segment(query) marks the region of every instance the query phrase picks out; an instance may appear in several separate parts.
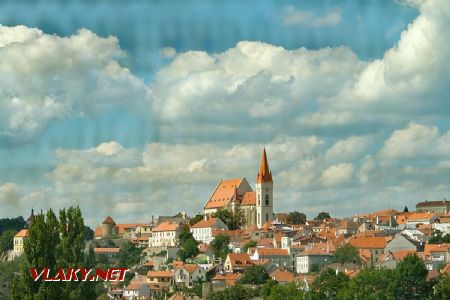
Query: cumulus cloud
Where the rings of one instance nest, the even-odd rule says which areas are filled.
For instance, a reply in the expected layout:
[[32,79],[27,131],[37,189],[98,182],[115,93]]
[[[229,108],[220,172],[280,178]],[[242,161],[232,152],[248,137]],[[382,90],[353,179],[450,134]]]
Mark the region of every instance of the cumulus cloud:
[[124,54],[119,47],[117,39],[113,37],[101,38],[88,30],[82,29],[72,36],[66,37],[44,34],[41,30],[20,26],[12,27],[0,26],[0,54],[2,58],[0,62],[0,144],[26,141],[34,138],[44,130],[52,120],[101,112],[112,107],[123,105],[125,107],[148,107],[149,93],[147,86],[119,63]]

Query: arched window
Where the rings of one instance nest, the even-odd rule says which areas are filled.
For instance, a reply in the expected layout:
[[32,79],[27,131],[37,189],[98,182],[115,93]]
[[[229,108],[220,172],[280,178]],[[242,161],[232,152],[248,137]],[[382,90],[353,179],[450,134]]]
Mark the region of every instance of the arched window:
[[265,205],[269,205],[269,196],[270,195],[266,194],[265,199]]
[[266,213],[266,223],[268,220],[268,213]]
[[258,205],[261,205],[261,201],[259,193],[258,196]]

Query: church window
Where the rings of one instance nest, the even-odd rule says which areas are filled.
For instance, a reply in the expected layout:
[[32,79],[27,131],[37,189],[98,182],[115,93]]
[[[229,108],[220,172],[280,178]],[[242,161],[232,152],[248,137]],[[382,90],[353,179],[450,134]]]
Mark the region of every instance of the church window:
[[270,195],[266,194],[265,199],[265,205],[269,205],[269,196]]
[[266,223],[268,220],[268,213],[266,213]]
[[260,198],[260,195],[258,193],[258,205],[261,205],[260,200],[261,202]]

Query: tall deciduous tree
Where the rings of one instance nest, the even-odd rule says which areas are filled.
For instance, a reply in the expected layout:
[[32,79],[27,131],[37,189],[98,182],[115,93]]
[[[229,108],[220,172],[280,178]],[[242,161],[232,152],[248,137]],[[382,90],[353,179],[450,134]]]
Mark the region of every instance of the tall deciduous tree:
[[316,220],[321,220],[328,219],[330,218],[330,214],[327,212],[320,212],[315,219]]
[[395,278],[394,283],[395,287],[394,291],[394,295],[396,299],[406,300],[421,299],[426,299],[430,291],[430,287],[426,279],[428,272],[424,264],[417,255],[408,254],[398,265],[395,271]]
[[183,261],[186,261],[186,259],[192,258],[198,255],[199,251],[198,246],[199,242],[195,240],[195,239],[190,231],[188,227],[185,227],[180,235],[179,239],[179,243],[181,248],[178,252],[177,254],[179,258]]
[[13,249],[13,244],[15,234],[16,236],[17,231],[13,230],[7,230],[0,235],[0,255],[9,250]]
[[214,212],[213,217],[219,218],[227,225],[230,230],[235,230],[239,229],[245,225],[246,224],[245,217],[245,216],[242,210],[238,209],[237,209],[233,212],[226,209],[220,209],[215,213]]
[[449,274],[445,274],[440,276],[436,285],[435,284],[433,299],[439,300],[450,299],[450,276]]
[[265,267],[257,265],[258,266],[252,266],[246,269],[245,270],[243,275],[239,281],[240,283],[245,284],[263,284],[268,280],[270,279],[269,275],[266,270]]
[[336,273],[336,271],[329,268],[322,271],[315,279],[311,287],[312,294],[311,295],[313,299],[337,299],[339,291],[345,289],[347,286],[349,281],[349,277],[345,274],[341,272]]
[[351,263],[360,264],[361,262],[359,255],[359,252],[357,248],[348,243],[347,243],[338,247],[335,252],[334,259],[335,262],[343,264],[346,263]]
[[380,269],[368,268],[362,270],[354,277],[350,281],[347,288],[340,291],[339,294],[339,298],[344,299],[372,299],[383,300],[394,299],[393,290],[393,284],[395,277],[395,271],[388,269]]
[[230,242],[230,238],[227,236],[220,234],[219,235],[215,237],[213,241],[210,244],[211,249],[213,253],[216,258],[220,257],[223,260],[225,260],[230,250],[229,250],[228,246]]
[[292,211],[294,212],[289,212],[287,218],[287,223],[290,224],[305,224],[306,222],[306,215],[297,211]]

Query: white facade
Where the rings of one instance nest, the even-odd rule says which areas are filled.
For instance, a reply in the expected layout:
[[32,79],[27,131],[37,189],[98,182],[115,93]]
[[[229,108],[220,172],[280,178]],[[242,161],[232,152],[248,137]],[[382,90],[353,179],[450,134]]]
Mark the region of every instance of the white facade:
[[213,240],[213,234],[212,236],[213,229],[228,229],[228,228],[223,222],[223,221],[217,218],[212,218],[215,220],[212,222],[207,222],[212,219],[207,220],[207,216],[205,216],[205,220],[199,222],[193,226],[190,230],[190,231],[193,235],[194,239],[195,239],[200,242],[208,244]]
[[168,247],[172,246],[172,247],[177,245],[180,233],[181,233],[181,229],[176,229],[178,230],[157,231],[152,233],[152,235],[149,239],[149,247]]
[[268,221],[273,221],[273,182],[263,182],[261,183],[256,183],[256,197],[257,227],[260,228]]
[[176,284],[183,285],[188,288],[193,287],[194,284],[200,281],[202,282],[206,281],[206,271],[200,267],[199,267],[190,273],[187,269],[183,268],[177,269],[174,274],[174,280]]
[[318,269],[320,270],[323,266],[332,262],[332,256],[330,255],[299,255],[296,259],[296,270],[298,274],[304,274],[309,273],[314,265],[317,265]]

